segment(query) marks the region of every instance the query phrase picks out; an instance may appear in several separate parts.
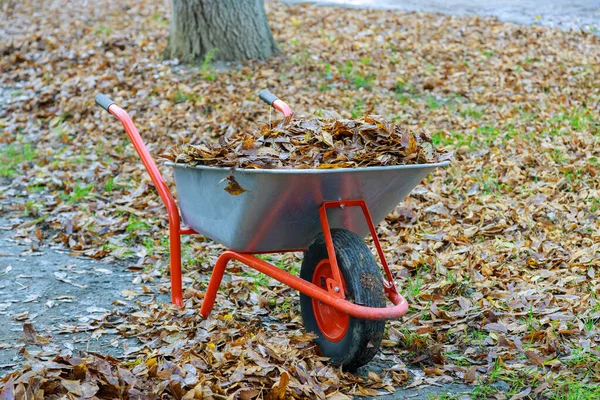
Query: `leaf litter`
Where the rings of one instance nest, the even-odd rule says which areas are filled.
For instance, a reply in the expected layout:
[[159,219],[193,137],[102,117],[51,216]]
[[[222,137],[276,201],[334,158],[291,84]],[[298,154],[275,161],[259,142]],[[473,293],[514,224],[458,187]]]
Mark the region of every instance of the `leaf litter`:
[[[460,381],[474,384],[479,398],[597,398],[600,362],[599,232],[600,42],[593,35],[503,23],[487,18],[324,8],[267,3],[268,18],[283,53],[267,62],[245,62],[223,72],[183,68],[160,57],[167,41],[169,11],[163,2],[124,1],[114,7],[87,2],[56,0],[41,3],[26,1],[1,3],[4,24],[0,25],[0,89],[0,121],[2,153],[2,200],[28,198],[2,210],[30,216],[31,220],[15,228],[15,235],[34,248],[41,241],[60,244],[76,255],[131,261],[157,293],[168,292],[165,237],[168,226],[165,212],[119,123],[93,105],[93,94],[104,91],[131,113],[153,155],[177,145],[203,146],[265,124],[269,111],[257,98],[256,88],[268,87],[299,112],[336,109],[345,120],[376,114],[413,132],[425,132],[437,147],[454,153],[455,162],[431,175],[377,228],[393,272],[412,309],[403,320],[389,322],[384,345],[375,362],[387,365],[381,373],[356,376],[338,370],[319,357],[301,325],[295,293],[233,263],[231,282],[224,283],[211,319],[203,321],[197,314],[209,273],[221,247],[203,238],[186,243],[185,309],[138,299],[139,315],[115,314],[79,328],[97,332],[110,328],[143,343],[120,360],[98,354],[74,354],[69,350],[24,352],[28,364],[3,378],[0,385],[4,398],[80,397],[271,398],[338,398],[389,391],[405,382],[414,387]],[[271,261],[290,269],[298,268],[298,255],[271,256]],[[27,340],[45,336],[26,329]],[[170,168],[160,167],[168,182],[172,182]],[[336,142],[323,135],[325,145]]]
[[176,163],[225,167],[258,169],[269,168],[286,168],[299,169],[312,168],[321,169],[434,163],[449,159],[449,155],[439,151],[434,147],[430,138],[425,134],[416,135],[397,124],[391,124],[380,116],[370,115],[356,120],[344,120],[336,112],[319,110],[318,116],[310,118],[296,118],[292,115],[269,124],[263,124],[257,132],[248,133],[244,132],[221,137],[217,145],[188,145],[171,149],[163,157]]

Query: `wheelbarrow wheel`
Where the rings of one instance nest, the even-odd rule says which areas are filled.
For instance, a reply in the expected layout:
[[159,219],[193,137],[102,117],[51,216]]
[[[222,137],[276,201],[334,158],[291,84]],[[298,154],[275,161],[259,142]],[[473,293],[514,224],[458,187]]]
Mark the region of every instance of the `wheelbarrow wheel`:
[[[384,333],[385,321],[377,321],[354,318],[329,306],[301,293],[300,296],[301,312],[306,330],[317,334],[316,342],[322,355],[328,357],[333,364],[342,365],[345,370],[353,371],[369,362],[379,350]],[[331,232],[337,261],[343,280],[343,285],[346,299],[354,303],[370,307],[385,307],[386,303],[382,277],[376,262],[367,245],[353,232],[342,229],[332,229]],[[333,277],[323,233],[319,233],[310,244],[304,256],[300,274],[301,278],[326,289],[326,280]]]

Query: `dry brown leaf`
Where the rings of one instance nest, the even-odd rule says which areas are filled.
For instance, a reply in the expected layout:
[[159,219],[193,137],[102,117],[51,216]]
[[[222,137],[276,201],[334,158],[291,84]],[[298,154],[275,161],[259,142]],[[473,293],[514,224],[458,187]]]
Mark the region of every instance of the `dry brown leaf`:
[[533,364],[537,366],[542,366],[544,365],[544,361],[542,357],[534,351],[532,350],[527,350],[525,353],[527,357],[528,360]]
[[235,179],[232,175],[231,175],[226,178],[228,182],[227,186],[225,187],[225,191],[234,196],[238,196],[247,191],[243,188],[241,186]]

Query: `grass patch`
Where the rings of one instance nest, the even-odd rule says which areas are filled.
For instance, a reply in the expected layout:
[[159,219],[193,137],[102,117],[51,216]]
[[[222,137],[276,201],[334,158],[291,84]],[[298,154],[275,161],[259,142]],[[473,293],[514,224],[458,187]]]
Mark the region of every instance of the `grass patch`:
[[97,24],[93,29],[92,33],[95,35],[105,34],[108,35],[112,33],[113,32],[112,28],[109,27],[101,24]]
[[469,366],[472,364],[471,363],[463,353],[453,351],[451,352],[445,352],[443,353],[444,357],[452,361],[455,365],[464,366]]
[[470,151],[475,149],[475,143],[474,138],[472,133],[466,134],[454,130],[448,133],[440,131],[432,135],[432,140],[434,145],[443,147],[448,146],[456,148],[467,147]]
[[600,399],[600,386],[596,383],[588,383],[580,380],[576,380],[557,378],[553,385],[559,386],[553,391],[555,392],[550,398],[554,400],[593,400]]
[[484,116],[484,112],[476,108],[469,106],[468,107],[459,111],[459,114],[464,118],[471,118],[475,120],[479,120]]
[[217,74],[212,65],[215,55],[220,50],[215,48],[209,50],[206,54],[203,61],[200,71],[200,75],[206,79],[212,81],[216,80]]
[[161,13],[154,13],[152,17],[152,19],[158,23],[160,25],[164,26],[168,26],[169,24],[168,20],[165,19],[163,14]]
[[115,183],[115,178],[111,176],[107,181],[105,185],[105,191],[107,192],[111,192],[114,190],[120,190],[124,188],[125,186],[118,184]]
[[173,103],[178,104],[183,103],[189,101],[194,102],[198,102],[202,100],[202,96],[200,96],[193,94],[184,92],[180,89],[178,88],[173,99]]
[[375,80],[375,74],[371,73],[366,73],[352,63],[352,61],[348,61],[345,65],[338,67],[338,69],[344,78],[357,89],[362,88],[371,89]]
[[129,233],[134,233],[140,230],[145,230],[149,229],[149,225],[144,222],[138,218],[138,217],[131,213],[126,227],[126,232]]
[[38,217],[40,214],[42,207],[43,209],[43,204],[35,201],[29,201],[25,203],[24,208],[24,214],[27,216]]
[[32,148],[30,144],[19,145],[15,144],[11,144],[0,149],[0,176],[12,178],[17,174],[17,167],[22,164],[33,160],[36,156],[36,152],[34,148]]
[[354,120],[364,114],[364,101],[362,100],[357,100],[354,104],[351,109],[351,115]]
[[60,198],[67,201],[72,204],[89,197],[93,188],[94,187],[92,183],[86,185],[82,185],[77,183],[72,190],[68,193],[63,193]]

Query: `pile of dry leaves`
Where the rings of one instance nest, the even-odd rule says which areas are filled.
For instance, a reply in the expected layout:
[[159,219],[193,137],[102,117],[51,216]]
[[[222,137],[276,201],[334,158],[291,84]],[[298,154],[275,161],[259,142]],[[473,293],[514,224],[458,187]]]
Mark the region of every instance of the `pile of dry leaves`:
[[435,149],[429,137],[424,133],[417,135],[397,124],[391,124],[381,117],[372,115],[354,120],[345,120],[335,112],[321,109],[318,116],[306,119],[290,116],[269,124],[263,124],[256,133],[247,133],[243,132],[220,138],[218,146],[204,145],[188,145],[181,148],[175,147],[163,157],[177,163],[258,169],[269,168],[316,168],[320,169],[377,166],[386,166],[425,163],[434,163],[447,159],[447,155]]
[[[260,126],[270,115],[255,88],[269,87],[296,110],[308,115],[318,109],[337,109],[344,120],[377,114],[411,132],[425,132],[437,147],[454,152],[456,163],[432,173],[378,228],[387,260],[411,308],[403,320],[389,322],[383,349],[369,368],[383,367],[359,377],[334,369],[316,355],[301,326],[295,292],[233,263],[231,281],[223,285],[212,317],[204,322],[197,314],[210,270],[222,248],[204,237],[185,242],[185,310],[138,298],[137,311],[110,315],[93,329],[92,339],[110,330],[140,339],[140,348],[129,348],[124,359],[61,353],[57,357],[28,344],[29,365],[1,379],[3,393],[23,391],[81,397],[87,394],[110,396],[200,397],[212,398],[286,396],[322,398],[389,390],[413,376],[412,385],[436,385],[459,381],[473,384],[477,398],[599,398],[600,368],[600,125],[600,39],[589,34],[515,25],[487,18],[292,6],[267,1],[269,23],[283,52],[267,62],[248,61],[220,71],[209,66],[185,68],[161,58],[167,42],[169,10],[163,1],[22,0],[2,3],[0,31],[0,180],[3,211],[29,217],[14,233],[34,248],[41,243],[60,244],[76,255],[123,260],[136,267],[149,295],[168,292],[166,211],[118,121],[94,105],[94,94],[104,92],[130,113],[153,155],[180,143],[198,145]],[[291,254],[270,261],[297,273],[299,257]],[[161,165],[166,182],[172,182],[172,170]]]

